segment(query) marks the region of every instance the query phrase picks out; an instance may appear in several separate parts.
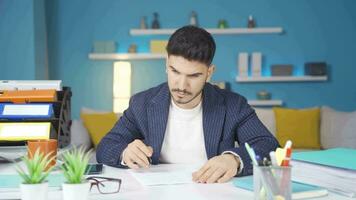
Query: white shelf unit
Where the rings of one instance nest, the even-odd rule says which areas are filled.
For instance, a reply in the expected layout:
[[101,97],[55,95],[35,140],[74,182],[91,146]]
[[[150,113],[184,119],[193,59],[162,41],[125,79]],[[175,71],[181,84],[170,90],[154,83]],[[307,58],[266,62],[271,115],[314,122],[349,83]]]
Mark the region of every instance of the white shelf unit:
[[283,101],[281,100],[248,100],[248,103],[252,106],[281,106],[283,103]]
[[162,54],[144,53],[92,53],[90,54],[89,55],[89,59],[96,60],[147,60],[160,59],[164,59],[166,58],[166,54]]
[[264,76],[258,77],[241,77],[237,76],[236,79],[237,82],[242,82],[240,83],[249,82],[302,82],[311,81],[309,82],[316,81],[327,81],[329,77],[325,76],[278,76],[262,77]]
[[[218,34],[279,34],[283,33],[283,28],[281,27],[262,27],[260,28],[228,28],[224,29],[214,28],[208,28],[206,29],[209,33],[217,35]],[[130,31],[130,35],[170,35],[176,31],[178,29],[131,29]]]

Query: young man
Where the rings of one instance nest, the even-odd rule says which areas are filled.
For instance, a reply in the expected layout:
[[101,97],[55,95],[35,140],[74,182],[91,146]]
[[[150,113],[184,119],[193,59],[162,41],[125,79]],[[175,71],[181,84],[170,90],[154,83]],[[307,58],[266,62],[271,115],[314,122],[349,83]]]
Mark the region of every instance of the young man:
[[[129,107],[114,127],[101,141],[97,149],[97,161],[111,166],[132,168],[149,167],[150,163],[154,164],[165,163],[187,163],[202,164],[201,168],[191,176],[194,181],[204,183],[225,182],[235,176],[252,174],[251,160],[244,146],[247,141],[260,157],[268,157],[269,152],[276,149],[278,143],[256,116],[255,112],[247,103],[246,99],[238,94],[223,90],[208,83],[216,67],[211,64],[215,53],[215,43],[211,35],[203,29],[192,26],[186,26],[179,29],[170,37],[167,47],[166,71],[168,78],[168,82],[135,95],[131,98]],[[235,142],[239,143],[239,147],[235,147]]]

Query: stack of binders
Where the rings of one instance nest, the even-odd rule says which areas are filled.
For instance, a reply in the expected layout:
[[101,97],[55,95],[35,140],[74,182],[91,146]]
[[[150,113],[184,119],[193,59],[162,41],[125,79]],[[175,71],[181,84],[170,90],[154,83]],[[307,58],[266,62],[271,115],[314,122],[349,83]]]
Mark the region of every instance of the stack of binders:
[[71,123],[70,108],[70,101],[72,94],[70,88],[61,86],[61,81],[47,81],[35,80],[37,81],[0,81],[0,146],[18,146],[25,145],[27,140],[38,139],[57,139],[60,148],[67,146],[70,141],[70,127]]
[[340,148],[331,149],[316,151],[304,152],[300,152],[294,153],[292,162],[293,168],[292,178],[294,182],[295,181],[301,182],[326,188],[332,192],[336,192],[345,196],[356,198],[356,189],[355,185],[356,181],[356,149]]

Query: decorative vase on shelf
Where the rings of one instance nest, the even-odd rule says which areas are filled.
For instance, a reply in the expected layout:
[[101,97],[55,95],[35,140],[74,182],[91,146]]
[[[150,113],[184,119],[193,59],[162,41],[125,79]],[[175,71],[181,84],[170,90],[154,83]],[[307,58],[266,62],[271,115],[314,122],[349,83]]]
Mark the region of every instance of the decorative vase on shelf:
[[256,23],[252,15],[250,15],[248,19],[248,22],[247,27],[250,28],[255,28],[256,27]]
[[194,11],[191,12],[190,21],[190,25],[194,26],[198,26],[198,24],[197,13]]
[[147,29],[147,24],[146,20],[147,22],[147,18],[148,17],[145,16],[141,17],[140,22],[140,29]]
[[159,29],[160,28],[160,24],[158,18],[159,16],[157,12],[155,12],[154,14],[153,12],[154,19],[153,19],[151,28],[154,29]]
[[131,44],[128,49],[128,53],[137,53],[137,45],[135,44]]
[[223,29],[228,28],[228,24],[226,20],[222,19],[218,21],[218,28]]
[[270,100],[271,98],[271,93],[268,92],[264,90],[257,92],[257,96],[256,94],[258,100]]

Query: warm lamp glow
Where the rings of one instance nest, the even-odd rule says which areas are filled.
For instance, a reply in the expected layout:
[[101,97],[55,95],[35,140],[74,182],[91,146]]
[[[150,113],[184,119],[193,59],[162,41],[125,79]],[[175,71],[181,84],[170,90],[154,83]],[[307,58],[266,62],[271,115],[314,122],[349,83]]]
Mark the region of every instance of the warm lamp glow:
[[131,64],[128,62],[115,62],[114,64],[113,91],[113,109],[115,113],[121,112],[119,113],[121,113],[128,108],[129,101],[131,94]]

